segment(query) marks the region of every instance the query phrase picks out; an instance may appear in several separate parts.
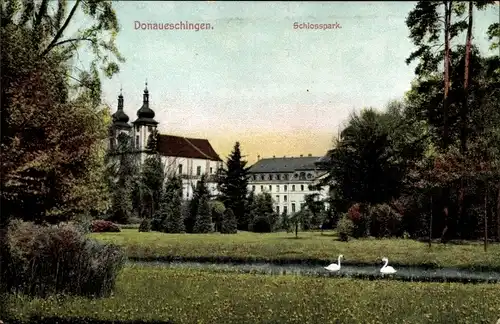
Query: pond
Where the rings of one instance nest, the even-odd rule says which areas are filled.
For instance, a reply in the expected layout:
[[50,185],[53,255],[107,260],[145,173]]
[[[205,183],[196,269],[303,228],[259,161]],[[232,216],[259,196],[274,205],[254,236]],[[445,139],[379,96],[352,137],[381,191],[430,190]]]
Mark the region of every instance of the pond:
[[232,272],[277,275],[299,275],[331,278],[348,277],[359,279],[373,280],[386,279],[405,281],[436,282],[484,283],[500,283],[500,272],[487,271],[476,271],[461,269],[450,268],[426,269],[415,267],[395,267],[398,273],[392,274],[381,274],[379,271],[382,265],[364,266],[342,265],[340,271],[335,272],[331,272],[318,265],[296,264],[249,263],[245,264],[237,263],[223,263],[189,262],[185,261],[177,262],[166,262],[150,261],[146,262],[138,261],[130,262],[131,265],[152,266],[174,268],[180,268],[203,269],[220,272]]

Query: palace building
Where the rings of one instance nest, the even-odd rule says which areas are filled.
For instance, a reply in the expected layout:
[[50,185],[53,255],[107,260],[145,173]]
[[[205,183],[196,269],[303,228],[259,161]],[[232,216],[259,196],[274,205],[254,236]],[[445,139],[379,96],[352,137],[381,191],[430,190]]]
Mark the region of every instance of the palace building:
[[264,192],[271,194],[274,204],[275,211],[280,214],[284,212],[288,214],[292,214],[302,209],[305,203],[305,197],[309,194],[318,194],[316,200],[322,200],[328,197],[329,191],[328,186],[321,187],[321,191],[316,189],[319,180],[328,174],[327,157],[315,157],[309,154],[308,156],[290,157],[276,157],[259,159],[249,170],[250,174],[249,186],[249,190],[253,190],[257,194]]

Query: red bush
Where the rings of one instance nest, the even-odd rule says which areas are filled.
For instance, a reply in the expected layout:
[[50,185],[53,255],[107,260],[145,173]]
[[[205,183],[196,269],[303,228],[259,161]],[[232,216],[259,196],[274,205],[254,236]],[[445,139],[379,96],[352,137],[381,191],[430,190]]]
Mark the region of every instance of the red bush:
[[347,214],[348,214],[349,219],[355,223],[358,223],[361,219],[361,208],[360,204],[356,203],[350,207]]
[[121,231],[118,225],[117,225],[110,221],[102,220],[96,220],[92,222],[91,228],[91,232],[119,232]]

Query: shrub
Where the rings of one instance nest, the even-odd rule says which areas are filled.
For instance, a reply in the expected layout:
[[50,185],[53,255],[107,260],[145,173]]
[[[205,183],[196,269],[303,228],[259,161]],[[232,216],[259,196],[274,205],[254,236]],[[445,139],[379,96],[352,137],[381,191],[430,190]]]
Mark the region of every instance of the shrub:
[[349,209],[347,213],[348,218],[351,220],[354,225],[352,236],[355,237],[365,237],[370,235],[370,216],[369,211],[366,205],[358,203],[352,205]]
[[2,281],[7,282],[7,291],[43,297],[57,293],[87,296],[107,296],[113,290],[118,272],[123,268],[126,258],[123,250],[116,245],[100,243],[90,238],[80,231],[73,225],[67,225],[46,227],[34,225],[30,223],[14,224],[10,227],[7,234],[8,264],[4,267],[11,270],[3,273]]
[[378,204],[370,207],[371,229],[371,234],[376,237],[400,236],[401,232],[400,228],[402,217],[402,215],[388,205],[386,204]]
[[337,226],[337,232],[341,241],[348,241],[350,236],[351,237],[352,237],[354,232],[355,227],[354,223],[347,214],[338,221]]
[[92,222],[91,231],[95,233],[108,232],[119,232],[121,231],[119,226],[110,221],[102,220],[96,220]]
[[140,224],[138,231],[141,232],[150,232],[152,228],[151,221],[149,219],[145,218],[144,218]]

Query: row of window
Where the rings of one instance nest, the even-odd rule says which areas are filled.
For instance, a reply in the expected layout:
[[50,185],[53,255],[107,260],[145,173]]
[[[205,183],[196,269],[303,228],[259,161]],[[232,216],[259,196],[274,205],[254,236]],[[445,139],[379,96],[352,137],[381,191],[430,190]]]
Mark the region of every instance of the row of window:
[[[180,164],[178,166],[178,174],[181,175],[183,174],[183,166],[184,165]],[[197,166],[196,170],[196,174],[197,176],[201,176],[201,166]],[[209,174],[213,174],[213,169],[211,166],[209,169]]]
[[[304,191],[305,190],[305,186],[304,185],[300,185],[300,191]],[[280,185],[276,185],[276,192],[280,192]],[[296,186],[294,185],[291,186],[291,191],[296,191]],[[287,192],[288,190],[288,186],[286,185],[284,185],[284,192]],[[268,188],[271,193],[272,191],[272,185],[269,185]],[[260,188],[261,191],[264,191],[264,185],[261,185]],[[252,190],[255,191],[256,187],[255,185],[252,185]]]
[[[252,176],[252,180],[256,181],[277,180],[289,180],[289,174],[270,174],[264,175],[266,174],[262,174],[260,175],[254,175]],[[293,179],[304,180],[310,180],[314,177],[312,173],[300,172],[301,173],[297,173],[293,174]]]

